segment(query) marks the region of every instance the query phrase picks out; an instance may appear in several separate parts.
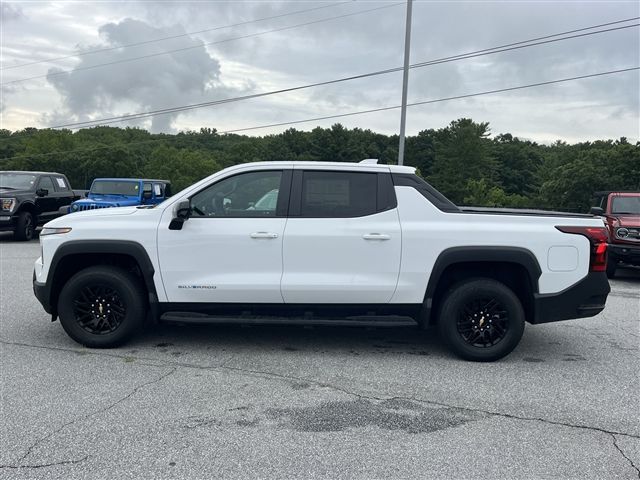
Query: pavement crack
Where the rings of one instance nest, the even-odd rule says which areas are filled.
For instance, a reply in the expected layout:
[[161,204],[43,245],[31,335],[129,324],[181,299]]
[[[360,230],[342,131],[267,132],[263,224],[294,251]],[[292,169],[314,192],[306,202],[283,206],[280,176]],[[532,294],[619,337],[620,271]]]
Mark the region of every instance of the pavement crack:
[[[73,419],[69,421],[42,437],[38,439],[28,447],[26,451],[18,461],[20,463],[30,456],[34,449],[47,440],[69,426],[106,412],[130,398],[143,388],[161,381],[176,371],[177,367],[173,367],[170,371],[164,373],[157,378],[153,380],[148,381],[137,386],[127,394],[114,402],[101,409]],[[28,468],[24,465],[4,466],[1,468]]]
[[90,457],[87,455],[79,459],[67,460],[56,462],[43,464],[25,465],[0,465],[0,469],[35,469],[44,468],[63,465],[77,464],[85,461]]
[[613,444],[614,446],[618,451],[628,462],[631,466],[636,472],[638,476],[639,479],[640,477],[640,468],[635,464],[631,458],[627,456],[620,446],[618,445],[616,435],[614,434],[610,434],[613,440]]
[[[364,394],[325,382],[313,379],[260,370],[229,366],[228,364],[234,358],[233,356],[217,365],[200,365],[183,362],[170,361],[140,357],[134,357],[140,360],[156,362],[147,364],[139,362],[136,364],[157,367],[166,366],[174,369],[157,380],[141,385],[138,389],[150,383],[154,383],[173,373],[178,368],[187,368],[201,370],[228,371],[257,376],[267,379],[278,379],[290,382],[306,382],[317,386],[331,389],[357,398],[378,401],[401,399],[435,405],[442,407],[523,421],[535,421],[554,425],[600,432],[611,435],[617,435],[640,439],[640,435],[617,431],[586,425],[551,420],[539,417],[529,417],[495,411],[449,404],[432,400],[427,400],[413,397],[399,396],[379,396]],[[68,348],[43,346],[20,343],[8,342],[0,340],[0,342],[11,345],[55,350],[76,353],[81,350]],[[116,358],[124,358],[125,355],[92,351],[84,352],[88,354]],[[102,410],[113,408],[114,404]],[[127,398],[136,392],[129,393]],[[127,399],[123,398],[115,404]],[[64,424],[60,429],[65,428]],[[26,458],[26,454],[21,460]]]

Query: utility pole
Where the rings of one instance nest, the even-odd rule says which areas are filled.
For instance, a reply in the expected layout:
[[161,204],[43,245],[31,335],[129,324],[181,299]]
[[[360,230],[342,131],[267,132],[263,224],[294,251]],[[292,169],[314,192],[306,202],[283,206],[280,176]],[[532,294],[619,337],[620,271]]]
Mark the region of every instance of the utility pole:
[[413,0],[407,0],[406,15],[405,44],[403,78],[402,100],[401,107],[401,117],[399,141],[398,161],[398,165],[403,165],[404,159],[405,134],[406,118],[407,95],[410,53],[411,28],[412,10],[412,4]]

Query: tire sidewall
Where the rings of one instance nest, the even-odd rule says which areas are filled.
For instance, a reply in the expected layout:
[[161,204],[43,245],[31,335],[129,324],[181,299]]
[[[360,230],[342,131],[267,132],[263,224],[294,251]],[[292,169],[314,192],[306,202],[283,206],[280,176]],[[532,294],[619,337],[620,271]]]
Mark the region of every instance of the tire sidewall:
[[[102,266],[87,268],[77,273],[64,285],[58,300],[58,314],[62,325],[67,334],[77,342],[88,347],[101,348],[106,348],[119,346],[131,338],[140,328],[143,324],[146,316],[146,308],[144,292],[137,278],[125,271],[114,267]],[[125,316],[121,324],[115,331],[102,335],[92,334],[81,327],[76,320],[74,309],[74,300],[83,288],[92,284],[106,286],[116,291],[126,308]]]
[[24,241],[28,241],[34,238],[35,230],[35,218],[30,212],[24,211],[19,214],[15,232],[15,237],[19,240]]
[[[464,359],[474,361],[495,361],[509,354],[518,344],[524,332],[524,322],[525,316],[521,303],[513,291],[500,282],[488,279],[475,279],[455,285],[448,293],[441,307],[438,324],[441,336],[444,341],[455,354]],[[496,298],[506,309],[508,316],[508,329],[504,338],[494,346],[488,347],[475,347],[467,343],[457,331],[457,321],[461,308],[467,303],[475,298],[488,296]]]

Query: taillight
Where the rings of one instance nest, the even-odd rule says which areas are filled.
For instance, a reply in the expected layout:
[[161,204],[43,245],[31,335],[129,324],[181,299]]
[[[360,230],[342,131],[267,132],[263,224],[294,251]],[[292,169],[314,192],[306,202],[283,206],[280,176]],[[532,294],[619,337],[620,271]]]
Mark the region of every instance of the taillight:
[[606,270],[607,258],[607,244],[609,240],[609,235],[606,227],[587,227],[565,226],[556,226],[557,229],[565,233],[582,235],[588,238],[591,246],[590,257],[590,271],[601,272]]

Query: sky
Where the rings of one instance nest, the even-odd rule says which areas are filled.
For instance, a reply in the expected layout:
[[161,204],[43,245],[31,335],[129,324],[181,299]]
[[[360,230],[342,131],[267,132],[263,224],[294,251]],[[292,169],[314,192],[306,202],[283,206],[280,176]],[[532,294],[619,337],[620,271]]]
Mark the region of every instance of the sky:
[[[2,1],[0,28],[0,127],[14,131],[29,127],[45,128],[261,93],[403,66],[406,1],[351,1],[86,1],[80,2]],[[625,137],[634,142],[640,140],[640,73],[633,71],[527,89],[408,107],[407,134],[444,126],[461,117],[489,123],[493,134],[506,133],[543,143],[587,141]],[[415,1],[413,5],[410,63],[418,63],[616,21],[640,17],[640,1]],[[409,70],[408,103],[420,102],[640,66],[640,27],[635,27]],[[221,132],[395,106],[401,103],[402,71],[328,85],[118,123],[114,126],[137,126],[157,133],[214,128]],[[245,131],[250,135],[272,134],[293,127],[304,130],[337,123],[387,134],[399,133],[400,109]],[[602,28],[634,25],[637,20]]]

